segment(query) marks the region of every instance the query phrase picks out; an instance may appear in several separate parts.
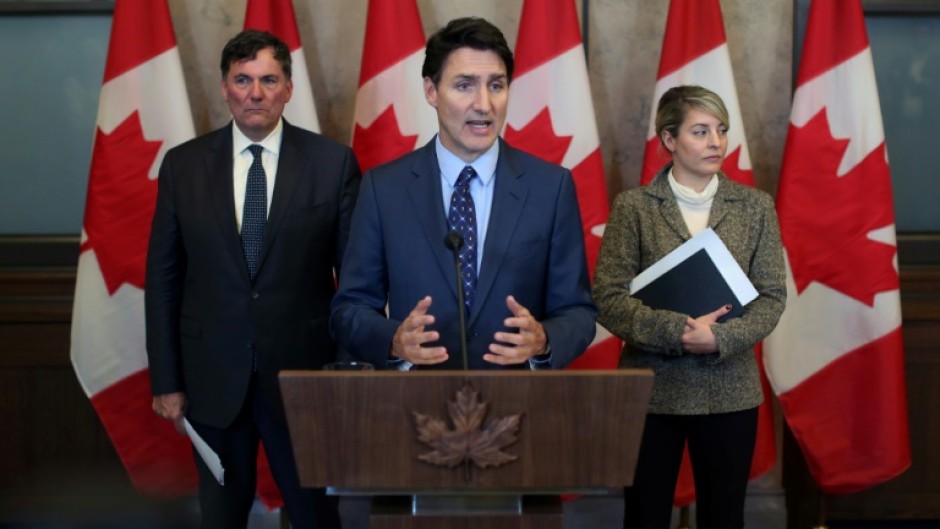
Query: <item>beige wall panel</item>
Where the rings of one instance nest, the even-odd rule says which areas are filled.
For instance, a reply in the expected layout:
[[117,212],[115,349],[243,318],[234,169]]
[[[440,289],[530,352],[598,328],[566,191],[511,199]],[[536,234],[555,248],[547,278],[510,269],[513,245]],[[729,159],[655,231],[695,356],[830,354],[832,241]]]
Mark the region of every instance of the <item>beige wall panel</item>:
[[[591,0],[589,10],[589,70],[610,195],[637,185],[668,6],[667,0]],[[793,10],[791,0],[721,0],[721,4],[756,180],[761,188],[774,192],[785,139],[790,101]],[[368,0],[295,0],[294,4],[323,133],[338,140],[349,142]],[[170,1],[197,131],[202,133],[225,124],[230,117],[219,93],[218,55],[226,40],[243,26],[245,0],[206,0],[198,2]],[[417,0],[427,35],[454,17],[472,15],[481,16],[501,27],[514,48],[523,0]]]

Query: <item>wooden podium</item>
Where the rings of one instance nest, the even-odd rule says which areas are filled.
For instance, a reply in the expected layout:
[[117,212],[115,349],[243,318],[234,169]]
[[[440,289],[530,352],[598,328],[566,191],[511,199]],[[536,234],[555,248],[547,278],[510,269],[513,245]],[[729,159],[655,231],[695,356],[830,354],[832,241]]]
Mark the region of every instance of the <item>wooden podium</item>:
[[614,371],[421,371],[404,373],[383,371],[285,371],[279,378],[301,484],[310,487],[329,487],[334,494],[376,495],[370,520],[372,529],[413,528],[562,528],[560,493],[606,493],[609,488],[631,485],[654,374],[646,370],[618,370]]

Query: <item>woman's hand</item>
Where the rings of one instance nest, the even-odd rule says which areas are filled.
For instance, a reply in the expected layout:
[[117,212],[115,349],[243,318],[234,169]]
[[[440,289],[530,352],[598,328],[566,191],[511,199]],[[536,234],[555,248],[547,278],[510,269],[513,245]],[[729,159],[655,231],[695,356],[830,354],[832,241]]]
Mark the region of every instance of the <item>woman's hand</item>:
[[685,330],[681,338],[682,347],[684,351],[693,354],[710,354],[718,351],[716,340],[711,328],[713,325],[717,325],[717,320],[732,310],[730,304],[722,307],[712,312],[694,319],[687,318]]

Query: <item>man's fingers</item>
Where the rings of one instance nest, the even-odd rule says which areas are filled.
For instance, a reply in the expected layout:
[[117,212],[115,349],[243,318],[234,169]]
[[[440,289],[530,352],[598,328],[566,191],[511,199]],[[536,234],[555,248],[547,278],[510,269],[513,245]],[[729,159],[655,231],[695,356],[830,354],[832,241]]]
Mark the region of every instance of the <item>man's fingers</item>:
[[417,347],[410,351],[410,358],[408,359],[412,364],[421,365],[435,364],[443,362],[447,360],[448,356],[444,347]]
[[488,353],[483,356],[483,360],[496,364],[505,365],[522,363],[528,360],[528,356],[522,353],[519,348],[509,346],[505,346],[497,344],[490,344]]
[[430,296],[426,296],[419,301],[411,312],[412,315],[424,315],[432,304],[432,300]]
[[425,332],[412,332],[404,334],[402,341],[406,347],[419,347],[425,343],[436,341],[439,339],[439,333],[436,331],[427,331]]
[[531,342],[530,338],[519,333],[499,332],[494,333],[494,340],[497,342],[511,344],[517,346]]
[[519,303],[515,300],[514,296],[508,295],[506,300],[507,306],[512,314],[517,317],[523,317],[530,316],[529,310],[524,306]]
[[435,320],[433,316],[429,315],[415,315],[413,312],[403,323],[404,331],[406,332],[413,333],[422,332],[425,327],[433,324]]
[[531,316],[524,316],[520,317],[512,317],[504,319],[504,326],[508,328],[518,328],[522,332],[533,332],[535,321]]

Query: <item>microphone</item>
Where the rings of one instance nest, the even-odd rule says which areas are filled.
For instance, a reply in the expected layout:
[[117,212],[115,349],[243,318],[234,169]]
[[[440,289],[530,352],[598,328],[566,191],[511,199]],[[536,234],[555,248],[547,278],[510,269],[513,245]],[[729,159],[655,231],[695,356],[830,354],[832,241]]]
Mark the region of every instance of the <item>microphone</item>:
[[459,251],[464,243],[464,237],[458,232],[452,230],[445,235],[444,242],[445,246],[453,252],[456,275],[457,298],[459,320],[461,352],[464,370],[468,370],[468,361],[466,331],[466,308],[464,298],[464,291],[462,279],[462,270],[459,255]]

